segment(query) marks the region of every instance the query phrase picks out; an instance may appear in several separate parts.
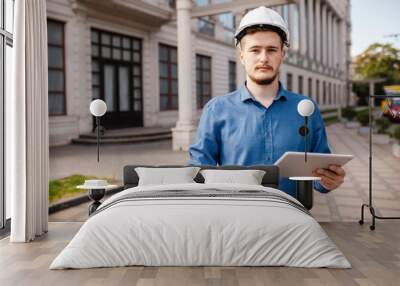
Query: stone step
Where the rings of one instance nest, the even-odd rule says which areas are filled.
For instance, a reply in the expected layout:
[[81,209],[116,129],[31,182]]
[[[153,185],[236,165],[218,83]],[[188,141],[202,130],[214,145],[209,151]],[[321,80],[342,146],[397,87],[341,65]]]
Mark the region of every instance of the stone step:
[[[168,133],[170,134],[161,134],[141,136],[135,136],[119,138],[102,138],[100,142],[100,144],[122,144],[135,143],[148,142],[155,141],[170,140],[172,137],[172,133]],[[75,144],[81,144],[88,145],[97,144],[96,137],[92,138],[84,138],[72,139],[72,143]]]
[[[118,144],[129,143],[146,142],[164,140],[168,140],[172,138],[172,133],[171,128],[167,127],[150,127],[146,128],[129,128],[113,130],[106,130],[105,134],[101,135],[101,144]],[[71,143],[78,144],[97,144],[96,140],[97,138],[96,133],[89,133],[85,134],[81,134],[78,139],[73,139]]]

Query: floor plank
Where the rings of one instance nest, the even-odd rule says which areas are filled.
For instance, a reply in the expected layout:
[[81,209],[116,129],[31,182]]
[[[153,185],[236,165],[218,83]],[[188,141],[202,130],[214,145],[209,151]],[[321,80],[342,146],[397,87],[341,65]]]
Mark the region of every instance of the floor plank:
[[216,285],[241,286],[283,285],[360,285],[364,286],[398,285],[398,273],[400,273],[400,223],[395,221],[379,221],[375,231],[370,231],[368,225],[361,226],[356,223],[336,222],[320,223],[330,237],[343,252],[352,264],[353,269],[316,269],[281,267],[145,267],[141,266],[76,270],[49,270],[48,267],[57,254],[63,249],[83,223],[77,222],[52,222],[49,226],[49,233],[31,243],[9,243],[8,238],[0,240],[0,285],[4,286],[29,285],[49,285],[53,286],[72,285],[109,285],[164,286],[197,285],[202,286]]

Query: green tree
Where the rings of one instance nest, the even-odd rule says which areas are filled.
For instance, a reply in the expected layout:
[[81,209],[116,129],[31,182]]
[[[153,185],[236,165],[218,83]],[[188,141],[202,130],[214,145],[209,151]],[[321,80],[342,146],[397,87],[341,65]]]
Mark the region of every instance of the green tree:
[[400,49],[395,48],[392,44],[386,44],[374,43],[369,46],[366,50],[355,58],[354,63],[354,71],[360,76],[365,79],[370,78],[387,78],[386,84],[391,84],[400,83]]

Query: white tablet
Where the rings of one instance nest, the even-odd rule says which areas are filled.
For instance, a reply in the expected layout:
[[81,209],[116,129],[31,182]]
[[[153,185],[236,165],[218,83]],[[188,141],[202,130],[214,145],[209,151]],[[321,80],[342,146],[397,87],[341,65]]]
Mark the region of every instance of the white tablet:
[[307,162],[305,162],[305,157],[304,152],[286,152],[273,164],[279,167],[279,173],[281,177],[292,177],[313,176],[312,171],[319,168],[326,169],[331,165],[335,165],[342,166],[348,162],[353,159],[353,155],[336,154],[316,153],[307,153]]

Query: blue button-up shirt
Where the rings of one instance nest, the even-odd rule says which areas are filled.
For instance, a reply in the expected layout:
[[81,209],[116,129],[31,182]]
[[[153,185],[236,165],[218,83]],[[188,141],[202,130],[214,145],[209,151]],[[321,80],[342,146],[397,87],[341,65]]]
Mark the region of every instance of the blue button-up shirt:
[[[197,129],[195,141],[190,147],[189,151],[190,159],[189,164],[194,165],[271,165],[287,151],[304,151],[304,138],[299,133],[299,129],[304,123],[304,118],[297,112],[297,106],[300,101],[309,97],[290,92],[284,89],[281,83],[279,83],[279,91],[272,104],[267,108],[257,101],[244,84],[238,90],[223,96],[216,97],[209,101],[205,106]],[[309,117],[308,124],[309,131],[308,136],[309,152],[330,153],[325,129],[320,112],[315,103],[315,112]],[[285,178],[280,178],[279,189],[295,197],[296,188],[295,182]],[[320,192],[328,191],[317,182],[314,186]]]

